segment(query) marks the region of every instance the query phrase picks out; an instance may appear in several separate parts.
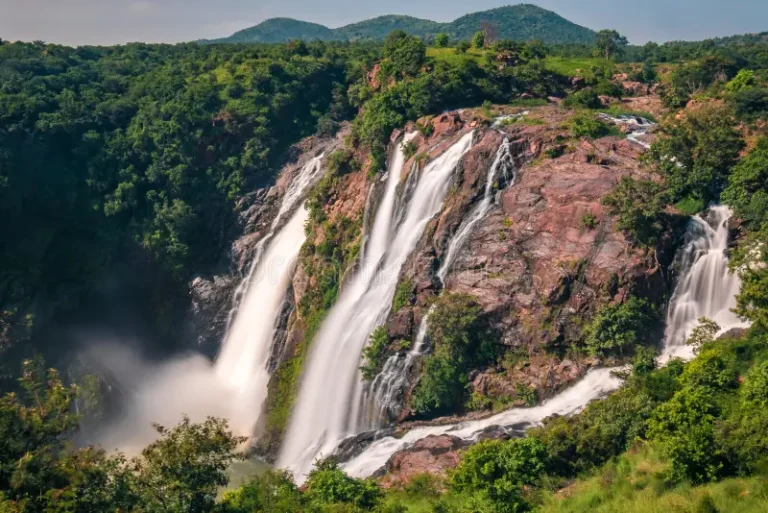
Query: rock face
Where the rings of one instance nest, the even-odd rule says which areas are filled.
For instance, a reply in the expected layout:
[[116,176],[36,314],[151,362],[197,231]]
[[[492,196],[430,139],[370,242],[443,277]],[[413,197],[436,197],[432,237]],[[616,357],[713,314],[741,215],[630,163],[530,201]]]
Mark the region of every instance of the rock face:
[[415,476],[423,474],[428,474],[445,477],[448,469],[453,468],[460,462],[460,456],[459,451],[470,444],[456,437],[447,435],[432,435],[418,441],[409,448],[395,453],[388,461],[385,467],[380,473],[386,473],[380,484],[386,488],[399,487],[407,483]]
[[[441,214],[429,226],[423,239],[405,266],[402,278],[414,283],[414,302],[391,314],[387,326],[391,339],[412,338],[432,299],[442,292],[468,294],[475,298],[498,329],[510,356],[501,367],[482,370],[473,378],[473,391],[506,404],[519,405],[545,398],[580,378],[598,360],[576,355],[565,357],[569,347],[580,341],[583,326],[601,306],[623,301],[631,291],[662,298],[670,285],[663,268],[671,262],[671,251],[661,265],[647,254],[632,247],[600,202],[623,176],[643,175],[638,159],[645,148],[624,138],[610,137],[593,141],[572,139],[562,127],[570,114],[549,106],[533,110],[517,122],[503,129],[510,141],[517,169],[510,185],[499,179],[497,201],[484,219],[475,226],[442,284],[435,276],[451,240],[467,214],[482,197],[488,170],[504,135],[477,122],[477,140],[461,164],[452,191]],[[419,141],[419,151],[456,133],[460,125],[472,123],[472,111],[444,115],[434,121],[435,131],[430,139]]]
[[[212,357],[217,353],[225,333],[230,313],[239,300],[237,288],[248,273],[252,264],[255,249],[259,241],[268,234],[284,194],[299,170],[312,158],[322,153],[329,154],[341,144],[348,130],[345,126],[334,139],[312,137],[305,139],[290,149],[287,158],[288,162],[278,174],[274,186],[257,189],[243,197],[237,207],[240,212],[238,229],[242,235],[234,241],[219,273],[211,276],[198,276],[189,285],[191,307],[188,313],[189,328],[200,350]],[[297,272],[294,282],[293,292],[300,294],[306,291],[307,286]],[[283,336],[284,342],[290,341],[290,337]],[[286,323],[288,318],[284,311],[283,319]],[[284,331],[286,326],[278,327]]]

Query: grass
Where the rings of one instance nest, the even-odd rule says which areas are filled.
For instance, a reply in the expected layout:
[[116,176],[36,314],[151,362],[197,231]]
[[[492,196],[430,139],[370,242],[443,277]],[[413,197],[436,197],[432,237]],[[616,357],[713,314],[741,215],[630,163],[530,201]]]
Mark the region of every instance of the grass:
[[545,60],[545,67],[551,71],[567,76],[572,77],[579,76],[588,71],[593,67],[609,68],[612,74],[615,67],[615,63],[609,60],[598,58],[576,58],[554,57],[547,57]]
[[514,99],[509,102],[509,105],[513,107],[534,107],[545,106],[550,103],[545,99],[535,98],[517,98],[519,99]]
[[639,450],[628,452],[616,461],[603,467],[600,472],[588,478],[578,480],[566,488],[558,491],[545,492],[539,509],[533,510],[539,513],[615,513],[708,513],[712,512],[745,513],[755,513],[768,511],[768,479],[764,477],[744,479],[729,479],[718,483],[695,487],[688,484],[674,484],[669,481],[669,467],[659,452],[650,447],[645,447]]
[[454,66],[463,64],[468,61],[473,60],[480,63],[484,57],[488,52],[483,50],[479,50],[472,48],[465,53],[458,53],[455,48],[439,48],[431,47],[427,49],[427,57],[438,61],[442,61]]

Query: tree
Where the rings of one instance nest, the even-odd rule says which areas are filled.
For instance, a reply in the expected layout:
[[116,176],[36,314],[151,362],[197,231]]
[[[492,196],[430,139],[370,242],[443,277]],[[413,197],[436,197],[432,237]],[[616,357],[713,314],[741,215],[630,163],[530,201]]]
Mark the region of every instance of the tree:
[[311,503],[317,506],[323,506],[341,503],[353,505],[363,511],[372,510],[378,505],[382,497],[382,492],[376,483],[371,481],[355,479],[348,476],[340,469],[337,462],[332,458],[318,463],[308,476],[305,485],[308,498]]
[[602,30],[597,33],[595,45],[598,55],[607,59],[613,58],[622,52],[629,44],[627,39],[614,30]]
[[658,76],[654,65],[651,60],[646,60],[643,64],[642,73],[641,75],[643,83],[651,84],[657,81]]
[[703,317],[698,320],[699,324],[693,330],[685,343],[693,347],[695,353],[698,353],[704,345],[713,341],[720,330],[720,326],[709,318]]
[[756,86],[756,79],[754,71],[750,70],[741,70],[731,81],[726,84],[726,91],[730,93],[738,92]]
[[147,447],[131,463],[132,471],[136,474],[137,484],[145,511],[207,513],[213,508],[219,489],[228,483],[227,468],[237,458],[236,449],[247,438],[234,436],[229,430],[227,422],[221,419],[209,418],[202,424],[193,424],[186,416],[179,425],[171,429],[155,426],[161,438]]
[[464,40],[457,42],[456,48],[456,52],[460,54],[466,53],[471,47],[471,45],[469,41]]
[[489,45],[492,45],[497,41],[499,32],[498,25],[492,22],[486,20],[482,20],[480,26],[480,30],[484,35],[484,42]]
[[486,38],[484,32],[480,31],[475,33],[472,39],[472,44],[475,48],[480,50],[484,49],[486,42]]
[[390,33],[385,40],[383,54],[384,58],[391,63],[393,75],[405,75],[414,76],[418,74],[422,67],[426,59],[426,48],[423,42],[418,37],[410,36],[403,31],[399,30]]
[[663,186],[651,180],[636,180],[629,177],[622,177],[618,185],[601,202],[608,207],[608,211],[613,215],[618,215],[618,227],[624,231],[638,243],[647,246],[653,246],[657,241],[666,226],[665,208],[668,203],[668,196]]
[[522,496],[523,488],[538,483],[547,466],[547,447],[536,438],[524,438],[505,441],[484,441],[471,447],[466,453],[450,478],[450,488],[461,493],[479,494],[481,499],[487,500],[493,507],[494,511],[515,513],[526,510],[528,506]]
[[725,186],[732,167],[737,163],[745,142],[731,111],[726,107],[715,105],[704,105],[695,109],[685,111],[684,115],[666,121],[661,128],[661,136],[656,139],[649,154],[652,163],[657,171],[666,176],[666,184],[673,202],[688,198],[702,200],[705,204],[717,199]]
[[605,356],[611,354],[621,354],[633,350],[635,346],[642,344],[648,341],[656,317],[652,308],[647,301],[636,297],[632,297],[621,305],[610,305],[600,310],[589,325],[584,329],[585,344],[591,354]]
[[435,46],[439,48],[444,48],[449,46],[449,36],[444,33],[440,33],[436,35],[434,42]]

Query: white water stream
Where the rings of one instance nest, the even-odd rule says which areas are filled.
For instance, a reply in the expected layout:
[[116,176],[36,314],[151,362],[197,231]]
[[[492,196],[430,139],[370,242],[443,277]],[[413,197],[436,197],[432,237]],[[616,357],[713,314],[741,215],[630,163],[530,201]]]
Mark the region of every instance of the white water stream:
[[[371,384],[370,393],[375,404],[375,420],[378,425],[395,415],[402,401],[402,395],[411,378],[410,374],[413,365],[424,349],[428,326],[428,321],[433,309],[432,307],[422,318],[413,348],[405,354],[397,353],[388,358],[381,371]],[[516,177],[514,173],[514,161],[508,137],[504,134],[504,138],[488,171],[483,197],[464,220],[450,242],[437,276],[443,283],[460,251],[466,243],[475,227],[489,212],[496,197],[494,192],[499,174],[502,173],[507,181],[511,172],[513,184]]]
[[[693,354],[683,343],[702,315],[717,321],[723,331],[736,327],[745,326],[730,310],[735,304],[735,296],[740,286],[738,276],[727,271],[728,220],[731,212],[725,207],[713,207],[710,212],[714,228],[706,221],[698,216],[693,219],[689,231],[690,241],[683,250],[681,275],[670,305],[663,353],[659,362],[665,362],[671,355],[689,359]],[[571,388],[533,408],[515,408],[483,420],[442,426],[434,426],[413,429],[400,438],[386,436],[372,443],[360,454],[343,465],[345,471],[353,477],[368,477],[384,466],[393,454],[430,435],[449,434],[467,440],[475,441],[486,428],[494,426],[506,427],[518,424],[529,426],[540,424],[544,419],[555,414],[566,415],[577,413],[593,400],[598,399],[620,387],[622,382],[611,374],[617,369],[602,368],[589,371],[584,378]]]
[[665,334],[665,348],[660,360],[665,361],[673,357],[689,358],[694,357],[692,347],[685,344],[686,340],[698,323],[700,318],[706,317],[716,322],[721,327],[720,334],[734,328],[749,327],[730,310],[736,307],[736,297],[740,288],[740,280],[737,274],[729,271],[727,253],[729,238],[728,222],[731,216],[730,210],[724,206],[711,207],[707,220],[699,216],[692,217],[688,243],[684,247],[680,264],[683,271],[668,310]]
[[[278,466],[292,470],[298,482],[302,482],[316,460],[332,454],[339,442],[372,426],[374,422],[374,413],[363,399],[364,387],[359,369],[362,351],[374,329],[385,322],[390,309],[401,268],[421,237],[429,221],[440,211],[450,185],[450,180],[461,158],[471,148],[474,133],[470,132],[424,168],[407,206],[405,216],[399,225],[393,227],[395,186],[388,184],[386,196],[377,211],[369,242],[363,255],[361,268],[345,287],[314,340],[289,428],[278,459]],[[392,160],[389,180],[399,180],[403,164],[402,151],[397,150]]]
[[[108,427],[99,438],[99,444],[108,450],[117,448],[130,454],[136,454],[159,435],[151,424],[158,423],[167,427],[176,425],[185,414],[194,422],[202,422],[209,416],[226,418],[235,434],[250,437],[259,419],[267,391],[269,376],[267,367],[278,317],[302,246],[306,238],[304,227],[309,212],[302,206],[295,208],[322,172],[320,156],[310,161],[301,169],[288,188],[270,231],[255,248],[253,261],[248,275],[238,289],[242,299],[235,299],[226,336],[217,361],[213,364],[205,357],[195,354],[160,365],[149,364],[122,348],[111,348],[107,351],[94,351],[93,356],[103,364],[126,392],[129,399],[124,416]],[[283,226],[286,215],[292,215]]]

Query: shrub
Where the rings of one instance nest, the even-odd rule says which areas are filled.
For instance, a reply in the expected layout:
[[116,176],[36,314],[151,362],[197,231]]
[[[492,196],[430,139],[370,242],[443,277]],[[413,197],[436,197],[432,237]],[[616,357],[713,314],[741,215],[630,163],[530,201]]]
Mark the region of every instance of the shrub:
[[752,122],[764,117],[768,114],[768,88],[750,88],[731,93],[727,98],[730,105],[733,107],[735,115],[740,119]]
[[570,120],[568,124],[572,134],[575,137],[583,137],[593,139],[603,137],[610,134],[610,127],[602,121],[594,114],[585,112],[574,115]]
[[455,294],[446,294],[438,299],[429,322],[429,334],[434,346],[434,354],[426,360],[424,372],[413,395],[412,404],[414,411],[421,414],[432,414],[450,411],[465,402],[467,377],[469,371],[494,361],[497,353],[497,346],[493,343],[487,320],[482,317],[482,309],[471,296]]
[[668,202],[667,192],[663,186],[651,180],[635,180],[629,177],[622,177],[619,183],[602,201],[612,215],[618,215],[618,221],[617,226],[624,231],[636,242],[642,245],[651,246],[655,244],[666,226],[665,206]]
[[471,45],[469,41],[463,40],[458,42],[455,48],[457,54],[465,54],[471,47]]
[[598,224],[596,216],[592,212],[588,212],[582,216],[581,222],[584,227],[591,230],[595,228]]
[[725,464],[723,450],[715,442],[714,422],[720,413],[710,393],[704,389],[687,387],[677,393],[670,401],[659,406],[649,421],[649,435],[651,439],[661,442],[667,456],[672,464],[672,475],[679,480],[689,480],[695,483],[710,481],[723,474]]
[[654,309],[646,300],[633,297],[622,304],[608,306],[599,311],[584,331],[584,342],[589,352],[594,355],[606,356],[613,354],[624,354],[631,351],[638,345],[648,342],[652,325],[657,319]]
[[414,287],[411,279],[406,278],[398,283],[393,301],[392,309],[393,313],[398,311],[412,302],[414,296],[413,293]]
[[481,31],[477,31],[473,36],[472,40],[472,44],[475,48],[480,50],[484,49],[485,45],[485,34]]
[[327,166],[329,171],[335,174],[342,175],[357,170],[359,166],[351,151],[347,150],[338,150],[329,155]]
[[450,486],[453,490],[461,493],[478,494],[481,498],[489,501],[497,512],[518,512],[527,510],[528,506],[522,496],[524,487],[536,484],[547,467],[547,450],[543,443],[533,437],[506,441],[488,441],[482,442],[468,449],[458,466],[452,474],[450,480]]
[[725,86],[727,92],[734,93],[754,87],[756,84],[756,79],[754,71],[750,70],[740,70],[736,76],[729,82]]
[[365,380],[370,382],[376,377],[383,367],[389,343],[387,331],[385,326],[380,326],[371,334],[368,345],[363,350],[363,364],[360,369]]
[[305,485],[307,497],[312,504],[320,506],[344,503],[353,505],[363,510],[369,510],[375,508],[381,500],[382,492],[374,482],[350,478],[340,469],[337,462],[333,458],[318,463],[308,476]]
[[598,109],[604,106],[603,105],[596,91],[591,88],[587,88],[578,91],[565,98],[564,105],[571,107],[580,107],[592,109]]

